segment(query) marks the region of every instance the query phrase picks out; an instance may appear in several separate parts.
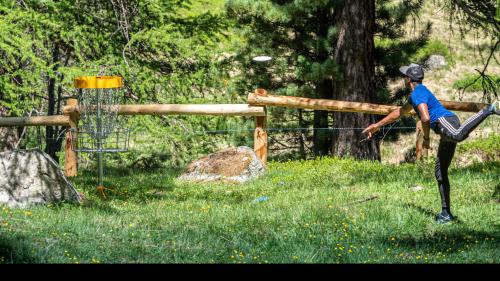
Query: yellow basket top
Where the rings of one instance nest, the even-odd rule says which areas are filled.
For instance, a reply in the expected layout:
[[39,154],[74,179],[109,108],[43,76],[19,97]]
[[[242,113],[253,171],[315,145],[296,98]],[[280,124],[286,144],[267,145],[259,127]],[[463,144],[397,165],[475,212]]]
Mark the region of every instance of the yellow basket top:
[[75,88],[81,89],[85,88],[86,89],[109,88],[122,88],[122,77],[116,76],[81,76],[74,79],[74,84]]

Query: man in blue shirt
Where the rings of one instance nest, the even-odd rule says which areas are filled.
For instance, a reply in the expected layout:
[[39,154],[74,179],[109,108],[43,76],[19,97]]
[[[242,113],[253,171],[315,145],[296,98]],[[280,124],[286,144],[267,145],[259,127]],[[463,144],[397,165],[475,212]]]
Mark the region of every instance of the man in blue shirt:
[[412,91],[408,99],[408,104],[394,111],[378,122],[367,127],[363,132],[368,134],[368,138],[371,138],[380,128],[397,120],[404,114],[410,112],[413,108],[422,122],[424,137],[423,148],[430,148],[429,135],[431,129],[441,136],[437,154],[435,174],[439,189],[441,198],[442,212],[436,216],[436,223],[448,223],[455,219],[451,212],[450,205],[450,185],[448,177],[448,169],[455,152],[456,144],[466,139],[471,132],[487,117],[492,114],[500,115],[500,102],[498,101],[488,106],[471,117],[462,124],[457,116],[453,113],[447,110],[436,98],[422,83],[424,76],[423,68],[419,65],[413,63],[408,66],[404,66],[399,69],[405,76],[406,83],[411,87]]

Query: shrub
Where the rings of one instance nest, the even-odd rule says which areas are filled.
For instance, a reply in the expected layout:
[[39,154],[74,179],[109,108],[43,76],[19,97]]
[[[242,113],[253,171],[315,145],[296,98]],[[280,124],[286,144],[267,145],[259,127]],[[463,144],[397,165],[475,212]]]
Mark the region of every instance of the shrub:
[[422,64],[432,55],[441,55],[445,57],[448,66],[453,65],[454,61],[448,48],[445,44],[440,41],[436,40],[430,40],[421,48],[413,55],[410,57],[410,61],[415,62]]
[[500,135],[496,134],[489,135],[490,136],[476,140],[466,143],[461,144],[457,149],[459,153],[473,152],[480,151],[486,155],[490,159],[498,159],[500,156]]

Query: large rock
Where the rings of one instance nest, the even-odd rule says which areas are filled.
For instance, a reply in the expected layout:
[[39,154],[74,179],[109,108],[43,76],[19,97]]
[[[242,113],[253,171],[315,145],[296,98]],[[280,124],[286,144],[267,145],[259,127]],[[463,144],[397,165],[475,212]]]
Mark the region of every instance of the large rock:
[[82,198],[72,185],[63,174],[60,168],[48,155],[41,151],[37,150],[17,150],[0,152],[0,204],[5,204],[11,207],[24,208],[33,205],[64,201],[82,203]]
[[242,183],[260,176],[265,172],[265,167],[252,149],[248,147],[241,146],[241,147],[226,149],[206,156],[194,161],[188,166],[186,170],[178,179],[185,180],[203,182],[218,181],[238,183]]
[[426,60],[425,64],[426,66],[429,70],[438,69],[442,67],[446,66],[446,61],[444,56],[438,55],[432,55]]

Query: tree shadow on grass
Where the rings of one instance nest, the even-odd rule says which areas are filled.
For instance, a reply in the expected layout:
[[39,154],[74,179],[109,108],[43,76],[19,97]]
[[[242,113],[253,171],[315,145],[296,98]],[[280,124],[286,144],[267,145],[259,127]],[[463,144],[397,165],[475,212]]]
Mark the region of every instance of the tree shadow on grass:
[[82,170],[79,177],[73,180],[76,184],[77,188],[89,195],[84,206],[97,208],[109,213],[115,213],[117,210],[109,206],[108,202],[126,201],[134,203],[147,203],[152,201],[165,199],[169,193],[178,188],[174,182],[175,178],[181,173],[181,169],[143,170],[136,170],[118,167],[107,167],[106,172],[103,179],[105,188],[102,194],[97,188],[98,182],[96,170]]
[[[438,214],[434,210],[422,207],[423,206],[419,206],[412,203],[405,203],[404,202],[403,207],[407,208],[411,208],[416,210],[428,217],[435,219],[435,216]],[[459,217],[456,217],[455,221],[453,221],[453,224],[461,224],[463,223],[460,219]]]
[[403,206],[405,208],[410,208],[415,209],[421,213],[429,217],[432,217],[436,215],[435,211],[431,209],[422,207],[414,204],[412,203],[404,203]]
[[0,235],[0,264],[13,264],[28,263],[32,263],[36,262],[36,258],[32,257],[29,253],[31,248],[25,241],[30,241],[27,237],[17,234],[16,237],[7,237],[3,235]]
[[492,196],[492,199],[495,200],[496,203],[500,203],[500,183],[498,183],[495,188],[495,190]]
[[[388,244],[396,249],[403,254],[402,257],[404,259],[410,257],[412,252],[416,255],[424,254],[427,255],[436,255],[441,254],[445,255],[458,254],[462,253],[466,256],[468,252],[480,247],[482,252],[485,249],[492,249],[483,253],[484,261],[489,262],[498,262],[498,257],[491,256],[491,253],[497,251],[499,246],[500,233],[497,231],[492,232],[480,231],[459,227],[448,226],[439,229],[434,232],[419,236],[407,235],[392,238],[386,237],[377,237],[378,243],[384,244]],[[474,261],[458,260],[455,262],[482,262],[480,261]]]
[[[405,259],[411,256],[410,252],[417,250],[422,250],[429,254],[433,254],[442,253],[448,255],[454,253],[460,253],[471,250],[478,245],[494,250],[499,248],[500,232],[495,230],[491,232],[474,230],[465,227],[464,223],[458,218],[452,223],[443,225],[438,228],[423,235],[407,235],[400,237],[396,237],[392,239],[389,237],[380,237],[376,239],[381,243],[390,243],[406,254],[401,258]],[[436,212],[431,209],[426,208],[410,203],[404,203],[404,207],[415,209],[426,216],[430,217],[434,220]],[[487,252],[484,256],[487,257]]]

